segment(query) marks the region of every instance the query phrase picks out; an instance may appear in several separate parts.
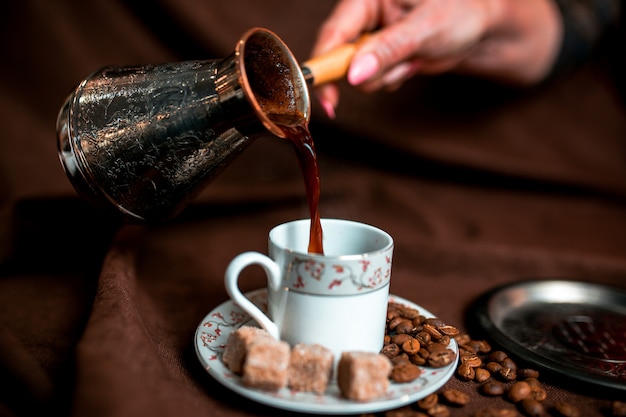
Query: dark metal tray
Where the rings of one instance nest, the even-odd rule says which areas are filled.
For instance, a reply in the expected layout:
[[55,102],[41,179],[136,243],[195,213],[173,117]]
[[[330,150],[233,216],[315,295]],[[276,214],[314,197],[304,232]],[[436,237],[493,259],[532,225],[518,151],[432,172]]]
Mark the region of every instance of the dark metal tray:
[[476,302],[474,311],[478,319],[478,324],[499,344],[522,359],[556,373],[592,384],[626,391],[626,290],[589,283],[563,280],[533,280],[508,285],[494,289],[483,296]]

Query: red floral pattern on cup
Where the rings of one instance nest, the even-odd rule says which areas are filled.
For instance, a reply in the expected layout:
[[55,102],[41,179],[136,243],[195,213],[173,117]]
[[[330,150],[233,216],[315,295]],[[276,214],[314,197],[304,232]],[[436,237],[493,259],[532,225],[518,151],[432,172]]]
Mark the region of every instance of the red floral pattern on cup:
[[388,285],[391,275],[391,257],[380,254],[360,260],[356,269],[353,261],[344,264],[334,258],[330,264],[318,257],[317,259],[294,257],[286,269],[290,275],[284,280],[286,286],[290,289],[304,291],[308,293],[335,295],[343,295],[375,290]]

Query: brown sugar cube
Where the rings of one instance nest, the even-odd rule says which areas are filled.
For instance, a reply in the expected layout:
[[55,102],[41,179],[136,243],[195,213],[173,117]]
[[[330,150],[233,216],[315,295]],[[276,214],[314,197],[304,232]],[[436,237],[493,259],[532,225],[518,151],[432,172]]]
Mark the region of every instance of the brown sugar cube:
[[289,365],[290,355],[290,347],[288,343],[277,340],[271,337],[261,337],[249,345],[243,366],[243,370],[242,383],[248,387],[271,391],[279,390],[287,385],[287,370]]
[[288,384],[290,388],[297,391],[312,392],[319,394],[324,393],[332,376],[334,361],[334,354],[327,348],[318,344],[296,344],[292,349],[288,372]]
[[229,335],[225,349],[222,356],[222,360],[225,366],[229,368],[233,372],[239,374],[243,373],[243,365],[249,346],[261,337],[267,337],[272,338],[268,332],[260,328],[249,326],[242,326]]
[[392,369],[392,362],[384,355],[371,352],[344,352],[339,360],[337,380],[341,393],[346,398],[359,401],[369,401],[383,396],[387,391],[389,387],[389,376]]

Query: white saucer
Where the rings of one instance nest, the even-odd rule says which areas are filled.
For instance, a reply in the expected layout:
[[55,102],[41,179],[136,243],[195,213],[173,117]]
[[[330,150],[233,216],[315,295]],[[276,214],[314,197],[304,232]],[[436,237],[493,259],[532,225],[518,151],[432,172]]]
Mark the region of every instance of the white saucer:
[[[443,368],[423,367],[424,373],[413,382],[401,384],[397,383],[391,384],[386,396],[372,402],[359,402],[346,399],[341,396],[336,383],[332,383],[323,395],[293,391],[285,388],[275,392],[270,392],[252,389],[242,385],[239,376],[231,372],[221,361],[221,356],[230,333],[244,325],[256,325],[256,323],[232,301],[227,301],[214,309],[203,319],[196,331],[194,344],[198,358],[210,375],[223,385],[245,397],[261,403],[281,409],[305,413],[326,414],[353,414],[377,412],[401,407],[417,401],[436,391],[447,382],[456,370],[456,361]],[[265,288],[246,293],[245,295],[265,312],[267,305],[267,294]],[[432,313],[413,303],[397,296],[391,295],[388,300],[400,303],[419,310],[421,314],[427,317],[433,317]],[[458,346],[453,339],[448,347],[458,355]]]

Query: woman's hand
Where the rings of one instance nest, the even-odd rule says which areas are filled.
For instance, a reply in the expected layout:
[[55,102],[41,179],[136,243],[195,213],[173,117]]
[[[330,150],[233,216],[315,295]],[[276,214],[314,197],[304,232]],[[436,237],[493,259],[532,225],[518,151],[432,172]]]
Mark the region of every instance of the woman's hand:
[[[406,80],[417,74],[435,74],[451,71],[487,77],[504,82],[525,85],[536,83],[548,74],[559,50],[562,34],[562,26],[558,10],[550,0],[341,0],[321,27],[311,56],[316,56],[355,39],[364,33],[371,32],[367,39],[362,42],[351,62],[347,76],[348,82],[368,92],[383,88],[396,89]],[[329,116],[333,117],[339,98],[337,85],[325,85],[318,88],[320,100]]]

